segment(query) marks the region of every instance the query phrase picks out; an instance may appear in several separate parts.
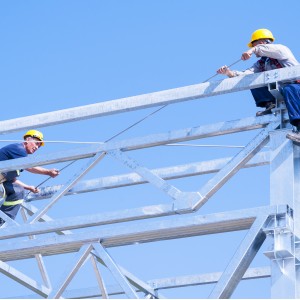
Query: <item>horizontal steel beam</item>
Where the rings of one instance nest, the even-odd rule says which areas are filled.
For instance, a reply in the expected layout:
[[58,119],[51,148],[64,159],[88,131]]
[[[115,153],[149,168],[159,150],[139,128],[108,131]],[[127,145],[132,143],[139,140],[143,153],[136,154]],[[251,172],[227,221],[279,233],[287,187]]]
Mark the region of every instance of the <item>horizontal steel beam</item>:
[[166,105],[191,100],[214,96],[222,94],[261,87],[269,83],[278,81],[293,80],[300,78],[300,66],[284,68],[279,70],[275,70],[248,75],[225,79],[221,81],[208,82],[152,93],[103,102],[45,113],[24,117],[2,121],[0,121],[0,134],[18,131],[30,128],[50,126],[64,123],[77,121],[114,114],[152,107]]
[[[184,276],[180,276],[169,278],[165,278],[153,280],[147,282],[156,289],[166,289],[184,287],[200,285],[212,284],[217,283],[221,276],[223,272],[217,272],[213,273],[210,273],[194,275]],[[270,267],[259,267],[255,268],[249,268],[245,273],[242,279],[245,280],[255,279],[266,278],[270,277],[271,273]]]
[[[146,282],[156,290],[177,288],[210,284],[213,284],[217,282],[221,276],[223,272],[217,272],[213,273],[202,274],[182,276],[167,278],[153,279]],[[102,297],[98,285],[97,287],[83,288],[79,289],[67,290],[64,293],[64,298],[70,299],[68,298],[74,299]],[[271,275],[270,267],[258,267],[256,268],[249,268],[243,276],[242,280],[249,280],[265,278],[269,278]],[[117,285],[107,285],[108,296],[124,295],[124,291]],[[39,297],[33,294],[32,295],[8,297],[8,299],[33,299]],[[138,292],[141,290],[137,289],[136,291]]]
[[[78,251],[81,246],[88,243],[96,242],[100,239],[104,247],[122,246],[131,244],[178,238],[195,236],[242,230],[249,229],[258,215],[271,215],[286,214],[288,208],[284,205],[277,207],[265,207],[206,215],[177,215],[161,221],[148,221],[137,226],[135,223],[125,225],[123,224],[107,228],[99,228],[94,231],[90,230],[86,232],[82,232],[64,236],[58,236],[54,238],[46,238],[38,237],[33,240],[18,241],[18,244],[13,241],[1,243],[0,256],[0,260],[5,261],[30,258],[36,254],[49,255],[73,252]],[[18,227],[1,229],[1,238],[17,237],[26,235],[39,234],[62,230],[86,227],[92,225],[97,226],[97,219],[100,224],[103,220],[100,214],[93,216],[84,216],[60,220],[37,224],[26,224],[20,228]]]
[[50,154],[40,155],[33,155],[29,157],[5,161],[0,161],[0,170],[1,172],[18,169],[25,169],[34,166],[39,166],[86,158],[94,156],[97,152],[108,151],[116,149],[121,149],[124,151],[134,150],[163,145],[170,143],[180,142],[216,136],[248,130],[263,128],[271,122],[275,122],[279,120],[279,116],[269,115],[257,118],[253,117],[231,121],[222,122],[206,125],[178,130],[170,131],[166,133],[152,135],[116,142],[112,142],[69,150],[56,152]]
[[[201,162],[196,162],[182,165],[178,165],[164,168],[154,169],[151,171],[165,180],[168,180],[201,175],[213,173],[217,172],[227,164],[233,157],[225,158]],[[147,183],[140,175],[133,173],[128,173],[126,174],[110,176],[81,181],[74,186],[66,195],[69,195],[110,189],[135,185]],[[30,193],[26,200],[29,202],[32,201],[49,198],[62,187],[59,185],[54,185],[56,186],[41,187],[40,192],[36,194]],[[247,168],[261,166],[269,164],[269,152],[261,152],[255,155],[243,168]]]

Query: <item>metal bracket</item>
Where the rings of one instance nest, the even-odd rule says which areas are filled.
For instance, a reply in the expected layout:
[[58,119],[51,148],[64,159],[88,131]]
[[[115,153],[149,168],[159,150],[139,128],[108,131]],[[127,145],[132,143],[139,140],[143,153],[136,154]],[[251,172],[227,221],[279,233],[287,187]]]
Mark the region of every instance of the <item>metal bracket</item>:
[[276,82],[268,83],[268,90],[276,99],[276,100],[284,103],[284,99],[283,96],[280,91],[280,86],[277,80]]
[[283,96],[280,90],[280,86],[277,80],[276,82],[268,83],[268,91],[273,95],[276,100],[276,105],[275,114],[279,114],[280,116],[281,122],[280,127],[281,129],[285,127],[284,125],[284,121],[283,114],[284,116],[284,111],[286,108]]
[[264,73],[265,75],[265,83],[270,83],[270,81],[274,81],[274,80],[278,81],[280,77],[278,70],[272,70]]
[[278,265],[280,270],[284,273],[284,259],[296,259],[296,263],[299,260],[298,253],[295,242],[296,237],[293,233],[293,220],[291,215],[293,211],[288,211],[284,216],[276,215],[264,230],[267,236],[267,240],[269,244],[268,249],[263,253],[270,259],[276,261]]

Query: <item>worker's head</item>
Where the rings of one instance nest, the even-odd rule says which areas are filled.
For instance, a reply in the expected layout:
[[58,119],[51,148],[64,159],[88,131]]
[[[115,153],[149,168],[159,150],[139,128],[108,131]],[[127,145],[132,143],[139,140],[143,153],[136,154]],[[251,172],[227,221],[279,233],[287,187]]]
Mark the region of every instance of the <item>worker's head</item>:
[[253,47],[259,44],[265,44],[273,42],[275,39],[271,31],[267,29],[258,29],[252,33],[251,40],[248,44],[248,47]]
[[43,139],[44,141],[43,135],[40,131],[34,130],[28,130],[24,135],[24,145],[27,153],[30,154],[34,153],[39,147],[44,146],[44,144]]

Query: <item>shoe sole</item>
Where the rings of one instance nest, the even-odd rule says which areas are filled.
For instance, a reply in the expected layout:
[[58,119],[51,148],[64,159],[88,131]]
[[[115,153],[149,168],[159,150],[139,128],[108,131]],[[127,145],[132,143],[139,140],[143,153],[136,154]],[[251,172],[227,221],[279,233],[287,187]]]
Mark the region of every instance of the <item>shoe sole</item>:
[[259,112],[257,112],[256,114],[257,118],[258,116],[262,116],[270,114],[272,114],[272,113],[271,109],[270,111],[265,112],[267,111]]

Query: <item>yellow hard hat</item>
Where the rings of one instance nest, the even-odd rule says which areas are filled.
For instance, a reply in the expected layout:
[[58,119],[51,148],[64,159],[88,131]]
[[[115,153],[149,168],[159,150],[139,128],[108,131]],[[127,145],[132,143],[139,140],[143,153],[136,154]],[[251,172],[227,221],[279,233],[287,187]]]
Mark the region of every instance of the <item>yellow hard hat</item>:
[[267,29],[259,29],[255,31],[252,34],[250,43],[248,43],[248,47],[253,47],[252,44],[255,41],[261,39],[269,39],[273,41],[275,40],[271,31]]
[[24,140],[27,137],[31,137],[39,139],[42,143],[41,142],[41,146],[44,146],[43,138],[43,134],[40,131],[36,130],[30,130],[26,132],[24,136]]

